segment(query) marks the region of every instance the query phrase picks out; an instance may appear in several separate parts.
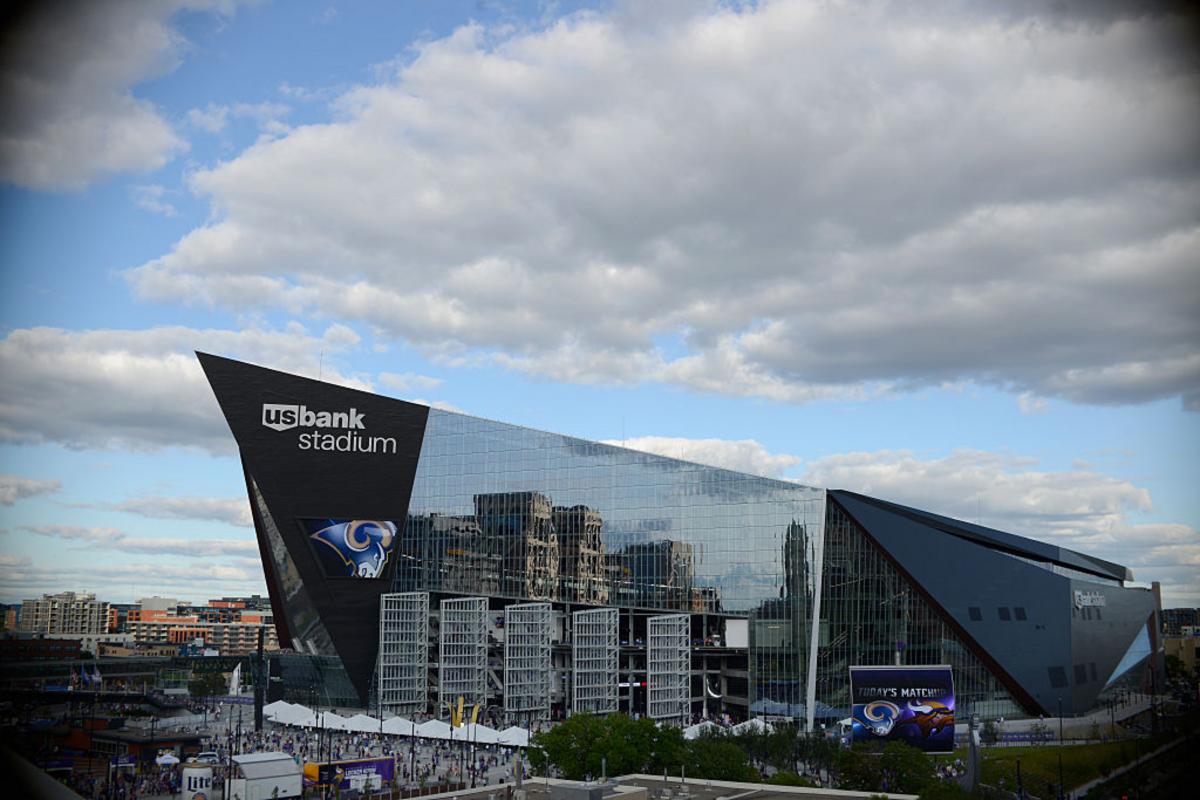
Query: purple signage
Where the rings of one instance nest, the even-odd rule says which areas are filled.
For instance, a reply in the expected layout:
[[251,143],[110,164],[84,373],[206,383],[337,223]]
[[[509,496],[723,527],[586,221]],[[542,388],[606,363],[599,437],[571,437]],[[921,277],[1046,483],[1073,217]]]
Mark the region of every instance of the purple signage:
[[851,666],[850,671],[852,714],[851,741],[902,741],[927,752],[948,753],[954,750],[955,705],[951,666]]
[[395,764],[394,757],[385,757],[335,762],[318,765],[318,784],[329,785],[339,789],[362,789],[368,780],[373,788],[382,788],[391,783],[395,773]]

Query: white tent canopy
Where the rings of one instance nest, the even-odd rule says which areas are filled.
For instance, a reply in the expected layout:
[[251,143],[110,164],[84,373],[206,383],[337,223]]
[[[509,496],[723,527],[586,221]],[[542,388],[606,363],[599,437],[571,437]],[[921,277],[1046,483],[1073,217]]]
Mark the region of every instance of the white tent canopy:
[[319,716],[317,726],[333,730],[352,730],[348,725],[348,720],[332,712],[325,712]]
[[499,733],[498,743],[505,745],[521,747],[528,747],[530,732],[518,726],[512,726]]
[[709,731],[718,731],[722,730],[721,726],[708,720],[706,720],[694,725],[688,727],[683,730],[684,739],[692,740],[700,737]]
[[415,726],[413,722],[403,717],[393,717],[384,721],[383,726],[383,731],[388,734],[409,736],[413,734]]
[[[393,717],[383,721],[382,732],[386,734],[426,738],[470,742],[480,744],[497,744],[516,747],[528,747],[530,731],[515,725],[500,732],[483,724],[466,724],[454,730],[446,721],[433,719],[417,725],[410,720],[402,717]],[[381,728],[379,719],[362,713],[346,718],[331,712],[316,713],[304,706],[278,701],[263,708],[267,717],[277,724],[306,727],[323,727],[327,729],[368,733],[379,733]]]
[[[447,739],[452,738],[452,727],[447,723],[440,720],[429,720],[417,726],[417,735],[424,738]],[[462,739],[462,735],[454,735],[453,738],[458,739]]]
[[[500,736],[499,732],[485,725],[472,723],[463,726],[461,730],[464,734],[464,738],[468,741],[480,744],[491,744],[498,743]],[[456,731],[456,739],[459,735]]]
[[346,723],[349,729],[357,732],[372,733],[377,733],[381,730],[380,719],[361,713],[347,719]]
[[731,730],[736,734],[750,733],[773,732],[774,730],[773,726],[756,717],[734,726]]
[[294,707],[291,704],[283,700],[279,700],[266,705],[265,705],[263,710],[265,715],[269,717],[274,717],[279,712],[285,709]]
[[274,708],[270,715],[274,722],[289,725],[315,725],[316,721],[313,712],[305,706],[293,704],[284,703],[280,707]]

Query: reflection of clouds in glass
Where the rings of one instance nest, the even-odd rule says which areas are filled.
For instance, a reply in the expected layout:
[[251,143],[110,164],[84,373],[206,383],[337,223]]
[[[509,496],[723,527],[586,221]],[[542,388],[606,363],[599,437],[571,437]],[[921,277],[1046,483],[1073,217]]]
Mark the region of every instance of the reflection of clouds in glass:
[[[795,484],[438,410],[430,413],[410,506],[410,527],[423,531],[425,558],[443,559],[455,566],[422,571],[400,590],[420,590],[456,570],[477,575],[482,587],[509,586],[502,594],[526,595],[531,585],[556,587],[537,590],[554,599],[578,599],[572,594],[603,579],[611,590],[607,603],[675,609],[719,605],[724,611],[745,613],[778,596],[785,572],[783,546],[789,530],[797,524],[819,533],[825,509],[822,491]],[[561,524],[560,509],[587,508],[595,526],[588,580],[579,578],[580,556],[570,532],[554,529]],[[542,510],[512,508],[503,521],[494,510],[480,517],[480,497],[529,497],[536,495]],[[448,545],[449,533],[435,533],[436,525],[411,521],[432,515],[476,520],[478,533],[454,533],[455,546]],[[549,551],[558,552],[558,566],[551,568]]]

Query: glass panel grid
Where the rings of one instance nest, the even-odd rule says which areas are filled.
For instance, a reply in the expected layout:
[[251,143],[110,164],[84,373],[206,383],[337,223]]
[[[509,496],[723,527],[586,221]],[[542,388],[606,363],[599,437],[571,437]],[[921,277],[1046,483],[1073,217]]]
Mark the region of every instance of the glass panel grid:
[[518,719],[529,721],[549,719],[551,696],[551,637],[552,611],[549,603],[509,605],[504,610],[504,709]]
[[847,515],[831,502],[827,509],[821,606],[820,643],[817,658],[816,691],[819,709],[840,719],[850,714],[848,667],[852,665],[888,665],[900,662],[908,664],[950,664],[953,670],[957,706],[966,714],[977,713],[982,718],[1018,718],[1026,715],[1003,686],[868,539]]
[[468,598],[446,599],[441,601],[439,623],[439,712],[446,711],[462,696],[465,706],[486,703],[487,653],[487,598]]
[[428,675],[429,593],[392,593],[381,596],[378,683],[381,707],[384,711],[396,714],[410,714],[423,713],[427,710]]
[[690,619],[689,615],[669,615],[649,618],[648,623],[647,664],[647,715],[651,718],[685,725],[690,721],[691,652],[689,643]]
[[572,616],[572,709],[574,713],[606,714],[616,712],[618,703],[618,610],[614,608],[574,612]]

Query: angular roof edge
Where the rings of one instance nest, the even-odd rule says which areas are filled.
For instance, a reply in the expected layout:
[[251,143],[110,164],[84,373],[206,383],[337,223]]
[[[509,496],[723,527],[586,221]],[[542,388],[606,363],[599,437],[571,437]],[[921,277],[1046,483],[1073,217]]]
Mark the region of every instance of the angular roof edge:
[[197,350],[193,352],[207,373],[207,364],[225,362],[269,371],[290,377],[401,403],[425,407],[433,414],[463,417],[541,434],[561,437],[614,450],[627,452],[664,461],[722,471],[778,484],[782,488],[793,488],[824,491],[824,487],[819,487],[789,479],[745,472],[727,467],[655,453],[605,441],[589,439],[577,435],[558,432],[437,407],[368,390],[313,378]]
[[1122,581],[1133,581],[1133,572],[1127,567],[1072,550],[1014,534],[959,520],[842,489],[829,489],[830,494],[846,496],[908,518],[954,536],[991,548],[1039,561],[1052,563],[1101,577]]

